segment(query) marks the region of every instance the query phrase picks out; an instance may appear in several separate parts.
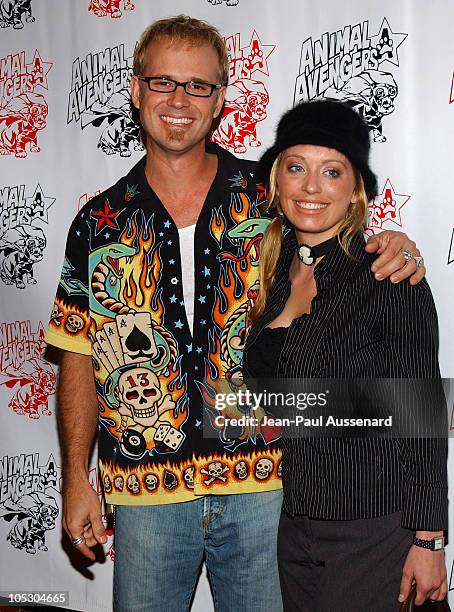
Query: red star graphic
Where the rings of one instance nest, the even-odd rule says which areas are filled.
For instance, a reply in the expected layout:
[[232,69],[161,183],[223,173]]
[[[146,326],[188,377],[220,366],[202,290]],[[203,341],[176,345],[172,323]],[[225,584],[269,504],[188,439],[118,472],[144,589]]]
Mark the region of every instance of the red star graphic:
[[400,194],[396,192],[389,178],[386,181],[381,194],[377,195],[369,205],[368,215],[369,213],[368,228],[370,230],[386,229],[388,223],[393,223],[402,228],[401,210],[408,201],[411,196],[407,194]]
[[262,200],[266,200],[268,199],[268,195],[266,187],[261,183],[256,185],[257,186],[258,198],[258,202],[261,202]]
[[102,230],[104,226],[107,226],[119,230],[118,223],[115,218],[123,211],[119,210],[115,212],[111,212],[107,198],[106,198],[104,202],[104,211],[92,212],[91,215],[93,218],[97,218],[97,223],[95,232],[97,236]]
[[247,74],[242,75],[250,78],[255,72],[260,72],[266,76],[269,76],[269,70],[267,61],[277,45],[263,45],[255,29],[254,30],[248,47],[242,47],[243,56],[245,59],[245,65],[243,69]]
[[47,76],[53,65],[53,62],[43,62],[39,52],[36,48],[33,60],[28,64],[26,64],[27,74],[29,74],[31,78],[31,83],[34,88],[39,85],[43,87],[44,89],[48,89],[48,85]]

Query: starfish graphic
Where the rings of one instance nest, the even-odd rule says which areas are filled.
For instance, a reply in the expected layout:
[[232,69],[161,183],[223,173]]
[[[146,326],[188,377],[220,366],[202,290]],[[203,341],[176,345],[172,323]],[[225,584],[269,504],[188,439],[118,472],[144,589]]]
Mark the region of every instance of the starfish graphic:
[[117,223],[116,217],[123,211],[120,210],[113,212],[110,209],[107,197],[104,202],[104,210],[102,211],[92,212],[91,215],[93,218],[97,218],[97,223],[95,232],[97,236],[102,230],[105,226],[113,228],[119,230],[118,221]]

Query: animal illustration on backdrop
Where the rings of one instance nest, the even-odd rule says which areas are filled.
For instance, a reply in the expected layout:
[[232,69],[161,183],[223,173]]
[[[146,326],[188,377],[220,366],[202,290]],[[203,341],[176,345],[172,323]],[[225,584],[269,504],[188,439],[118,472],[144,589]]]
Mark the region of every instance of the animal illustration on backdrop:
[[34,276],[33,266],[43,259],[44,251],[46,244],[46,238],[42,229],[31,225],[22,225],[7,229],[0,237],[0,278],[5,284],[10,285],[15,284],[17,288],[24,289],[27,284],[36,284],[36,280]]
[[222,146],[232,149],[236,153],[246,153],[246,144],[253,147],[260,147],[261,141],[257,139],[256,124],[267,118],[267,108],[269,101],[269,95],[263,83],[255,80],[243,78],[230,84],[227,95],[224,112],[218,128],[212,137],[213,141]]
[[385,142],[386,138],[383,134],[382,120],[384,116],[391,114],[395,109],[394,102],[398,92],[397,84],[392,74],[389,73],[371,69],[351,78],[341,89],[330,88],[325,92],[325,96],[329,98],[333,98],[341,100],[349,104],[360,113],[371,130],[372,136],[375,142]]
[[35,17],[32,15],[31,6],[31,0],[0,0],[0,28],[6,28],[11,26],[15,29],[22,29],[24,26],[22,18],[25,14],[25,20],[30,23],[35,21]]
[[89,5],[88,10],[98,17],[110,16],[112,18],[119,18],[122,16],[121,7],[122,6],[124,11],[131,11],[135,9],[135,6],[131,0],[91,0]]
[[23,415],[28,414],[29,418],[38,419],[41,414],[49,416],[53,413],[49,408],[49,396],[56,394],[56,375],[50,364],[41,358],[32,358],[22,364],[19,369],[12,371],[4,372],[3,375],[8,377],[8,381],[0,383],[11,389],[17,389],[7,405],[17,414]]
[[227,6],[234,6],[238,5],[239,1],[240,0],[208,0],[208,2],[214,5],[222,4],[223,1],[225,1]]
[[13,152],[17,158],[23,158],[27,156],[26,148],[28,144],[30,152],[40,152],[40,148],[37,141],[37,136],[38,132],[46,127],[46,122],[48,111],[47,103],[42,95],[30,92],[16,96],[0,107],[0,155],[8,155]]
[[20,550],[24,550],[30,554],[35,554],[37,550],[44,551],[48,550],[46,543],[46,532],[56,527],[56,521],[59,511],[56,500],[51,496],[40,493],[33,493],[22,496],[16,503],[9,499],[0,507],[0,517],[4,520],[10,523],[14,522],[7,536],[7,540],[16,548]]
[[143,150],[143,146],[140,141],[140,131],[139,127],[133,120],[131,116],[130,98],[129,93],[125,88],[113,94],[104,104],[98,103],[94,104],[89,111],[84,112],[82,116],[82,130],[89,125],[96,127],[104,127],[98,142],[98,148],[108,155],[119,153],[123,157],[127,157],[131,156],[130,148],[131,142],[135,151],[139,151]]

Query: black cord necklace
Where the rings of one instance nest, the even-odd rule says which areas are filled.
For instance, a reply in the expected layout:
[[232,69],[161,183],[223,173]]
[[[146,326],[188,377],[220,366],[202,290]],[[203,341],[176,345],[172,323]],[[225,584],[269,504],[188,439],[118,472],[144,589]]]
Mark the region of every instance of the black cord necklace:
[[316,260],[321,257],[327,254],[332,248],[337,240],[337,235],[323,242],[313,246],[310,246],[306,244],[302,244],[298,245],[296,250],[299,260],[306,265],[312,266],[311,265],[315,264]]

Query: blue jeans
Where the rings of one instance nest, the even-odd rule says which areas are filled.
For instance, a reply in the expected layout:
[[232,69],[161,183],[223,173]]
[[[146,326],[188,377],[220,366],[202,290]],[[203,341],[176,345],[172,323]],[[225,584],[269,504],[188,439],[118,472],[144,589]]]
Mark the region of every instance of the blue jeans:
[[116,506],[114,585],[114,605],[116,612],[186,612],[189,608],[203,561],[205,561],[213,593],[216,612],[282,612],[282,605],[277,564],[277,533],[282,500],[282,491],[228,495],[209,495],[193,501],[159,506]]

